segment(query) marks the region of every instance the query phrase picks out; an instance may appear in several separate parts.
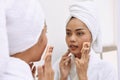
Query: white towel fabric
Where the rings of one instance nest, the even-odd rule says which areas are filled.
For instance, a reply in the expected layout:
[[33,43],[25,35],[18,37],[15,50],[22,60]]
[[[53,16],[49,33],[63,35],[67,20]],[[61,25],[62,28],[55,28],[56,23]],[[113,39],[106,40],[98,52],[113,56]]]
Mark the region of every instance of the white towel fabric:
[[10,1],[11,6],[10,4],[6,11],[6,23],[7,21],[6,25],[8,33],[8,39],[9,45],[10,55],[12,55],[16,53],[24,51],[36,44],[43,28],[44,26],[44,14],[42,10],[40,5],[39,0],[7,0],[9,1],[8,3],[8,5]]
[[[87,73],[88,79],[89,80],[118,80],[116,78],[116,74],[114,69],[112,65],[100,59],[98,55],[97,56],[93,49],[91,49],[90,56],[90,58],[88,66],[89,66],[88,69]],[[74,62],[74,57],[73,55],[71,59],[72,63],[71,69],[70,73],[69,78],[68,80],[79,80],[76,70],[76,66]]]
[[3,76],[2,79],[0,79],[1,80],[34,80],[32,75],[31,70],[28,64],[27,64],[23,61],[17,58],[9,58],[8,67],[7,65],[6,71]]
[[[44,26],[44,15],[40,5],[39,0],[0,0],[0,80],[33,80],[33,79],[29,65],[23,61],[19,59],[10,57],[8,56],[11,55],[12,55],[18,52],[21,52],[33,46],[37,42],[42,30]],[[8,45],[6,45],[9,43],[9,52],[8,49]],[[7,35],[8,37],[8,43],[7,42]],[[7,58],[5,57],[4,59],[4,56],[7,56]],[[9,53],[10,51],[10,54]]]
[[7,35],[6,26],[5,23],[6,25],[5,16],[5,6],[3,5],[5,5],[3,1],[1,0],[0,1],[0,57],[8,57],[9,56],[8,52],[9,54],[8,47],[8,40]]
[[92,42],[92,46],[96,53],[101,53],[102,51],[102,42],[100,28],[98,20],[98,17],[96,9],[95,10],[96,7],[94,3],[94,0],[73,0],[71,3],[69,8],[70,12],[70,16],[69,20],[71,17],[75,17],[79,19],[86,24],[86,25],[90,31],[91,32],[93,41]]
[[2,80],[1,77],[2,77],[4,72],[5,72],[8,62],[9,53],[8,48],[8,44],[7,35],[5,23],[5,16],[4,5],[5,5],[2,0],[0,0],[0,80]]

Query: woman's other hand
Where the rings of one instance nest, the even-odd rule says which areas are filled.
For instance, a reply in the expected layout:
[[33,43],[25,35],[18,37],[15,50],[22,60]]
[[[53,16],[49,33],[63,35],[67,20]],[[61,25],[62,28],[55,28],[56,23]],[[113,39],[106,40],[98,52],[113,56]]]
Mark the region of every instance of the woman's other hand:
[[90,49],[89,46],[90,48],[90,43],[89,42],[85,42],[83,45],[83,47],[81,51],[82,55],[81,54],[81,59],[77,58],[75,58],[75,60],[76,68],[79,79],[80,80],[88,80],[87,77],[87,73],[89,60],[89,53]]
[[45,64],[43,66],[39,66],[38,69],[38,80],[54,80],[54,71],[53,71],[51,62],[52,60],[52,55],[53,47],[48,47],[46,53],[46,55],[44,59],[45,60]]
[[60,71],[61,75],[60,80],[67,80],[71,67],[71,61],[70,56],[68,56],[70,52],[69,50],[67,53],[66,51],[66,54],[62,56],[62,58],[59,65],[60,69]]

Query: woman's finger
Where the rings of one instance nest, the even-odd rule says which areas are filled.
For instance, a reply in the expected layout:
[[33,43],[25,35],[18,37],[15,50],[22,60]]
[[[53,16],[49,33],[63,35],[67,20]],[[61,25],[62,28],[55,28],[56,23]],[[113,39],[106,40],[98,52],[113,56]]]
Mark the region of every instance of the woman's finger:
[[85,42],[84,41],[83,46],[81,50],[81,57],[83,60],[86,59],[87,55],[89,54],[90,48],[90,42]]
[[68,58],[67,59],[63,61],[63,64],[66,66],[71,63],[71,61],[70,57]]
[[35,65],[32,70],[32,74],[35,79],[36,68]]
[[78,66],[84,65],[85,63],[85,61],[81,59],[75,58],[75,62],[79,65]]
[[62,57],[60,63],[62,63],[67,59],[71,56],[68,56],[70,53],[69,49]]
[[81,53],[81,59],[84,60],[85,58],[85,52],[84,48],[82,48]]
[[76,69],[77,68],[80,66],[79,61],[79,59],[77,58],[75,58]]
[[63,57],[67,57],[70,53],[70,50],[68,50],[63,56]]
[[86,60],[87,64],[89,62],[90,56],[91,55],[87,55]]
[[34,66],[33,62],[29,64],[29,65],[32,70],[33,64]]
[[45,71],[47,68],[51,68],[52,66],[52,62],[51,64],[52,60],[52,56],[53,48],[52,46],[48,46],[47,51],[46,49],[46,54],[44,58],[45,62]]
[[83,44],[83,48],[90,48],[90,42],[84,42]]
[[29,66],[30,66],[33,77],[35,77],[36,70],[36,66],[34,66],[34,63],[30,63]]
[[71,62],[71,58],[70,60],[71,56],[66,56],[68,57],[62,57],[61,61],[60,62],[62,65],[67,64]]
[[45,60],[46,56],[52,54],[53,50],[53,46],[48,46],[44,57],[43,59]]
[[72,56],[65,56],[67,57],[63,57],[62,56],[61,61],[63,61],[71,57]]
[[50,54],[46,56],[45,61],[45,68],[53,67],[52,66],[52,54],[51,56]]
[[44,80],[44,70],[43,66],[39,66],[38,69],[38,80]]

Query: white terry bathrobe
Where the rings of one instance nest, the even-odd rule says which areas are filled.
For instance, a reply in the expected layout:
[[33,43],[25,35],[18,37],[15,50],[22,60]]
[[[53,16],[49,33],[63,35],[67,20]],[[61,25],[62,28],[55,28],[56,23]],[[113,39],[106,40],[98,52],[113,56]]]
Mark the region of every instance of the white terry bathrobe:
[[9,52],[8,49],[8,44],[7,33],[5,23],[5,16],[4,9],[4,5],[2,0],[0,0],[0,80],[2,80],[2,77],[4,73],[8,63]]
[[[93,49],[91,49],[90,54],[90,58],[88,66],[87,77],[88,75],[88,80],[117,80],[115,71],[111,65],[111,64],[108,63],[100,59],[98,55],[97,56]],[[72,54],[71,59],[71,68],[70,73],[67,80],[79,80],[77,74],[76,70],[76,66],[74,62],[74,57]],[[60,79],[60,75],[59,64],[60,60],[58,60],[55,64],[53,70],[54,68],[55,73],[55,77],[54,80],[59,80]]]
[[[88,75],[88,80],[116,80],[116,76],[115,71],[112,66],[108,63],[100,59],[96,53],[101,53],[102,51],[101,35],[100,30],[99,24],[97,19],[97,15],[95,7],[94,0],[72,0],[72,4],[71,2],[69,9],[70,9],[70,17],[68,21],[69,21],[71,17],[75,17],[79,19],[86,24],[92,35],[92,40],[93,38],[92,45],[89,55],[90,53],[90,58],[88,66],[87,77]],[[68,80],[79,80],[78,77],[76,70],[76,66],[74,60],[74,55],[72,55],[71,60],[71,68],[70,73],[68,77]],[[59,64],[60,60],[58,60],[55,64],[53,70],[54,68],[55,74],[55,80],[59,80],[60,79],[60,75]]]
[[[0,7],[2,9],[0,9],[3,14],[3,16],[0,12],[0,22],[3,20],[6,21],[2,23],[2,25],[0,24],[0,31],[3,24],[5,29],[6,28],[8,40],[9,47],[9,51],[7,64],[3,73],[4,73],[2,77],[0,77],[0,80],[33,80],[33,77],[29,65],[20,59],[11,57],[9,57],[9,55],[12,55],[16,53],[24,51],[36,44],[38,40],[45,23],[44,20],[45,20],[43,10],[42,12],[41,6],[39,2],[39,0],[0,0],[5,2],[3,2],[5,8],[3,10],[3,7]],[[0,53],[1,54],[5,54],[4,52]],[[1,34],[1,30],[0,32]],[[0,64],[1,66],[1,62]],[[1,68],[0,70],[1,72]],[[2,17],[2,19],[1,18]]]

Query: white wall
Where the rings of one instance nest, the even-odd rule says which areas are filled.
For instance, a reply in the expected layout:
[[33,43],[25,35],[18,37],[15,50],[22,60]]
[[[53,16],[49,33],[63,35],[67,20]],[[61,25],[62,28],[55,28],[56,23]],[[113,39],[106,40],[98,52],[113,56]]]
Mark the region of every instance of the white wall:
[[42,5],[43,5],[44,11],[46,15],[46,20],[48,27],[48,36],[49,42],[48,44],[54,45],[53,62],[61,56],[66,50],[67,49],[65,41],[65,22],[68,16],[69,16],[68,13],[69,15],[68,6],[68,0],[40,0]]
[[115,14],[115,0],[96,0],[97,6],[98,4],[98,10],[99,14],[100,18],[99,16],[102,31],[103,42],[103,46],[108,46],[115,45],[115,41],[116,37],[115,34],[116,30],[114,29],[116,29],[115,16],[116,12]]

